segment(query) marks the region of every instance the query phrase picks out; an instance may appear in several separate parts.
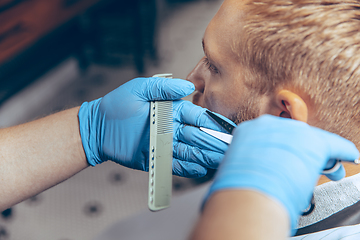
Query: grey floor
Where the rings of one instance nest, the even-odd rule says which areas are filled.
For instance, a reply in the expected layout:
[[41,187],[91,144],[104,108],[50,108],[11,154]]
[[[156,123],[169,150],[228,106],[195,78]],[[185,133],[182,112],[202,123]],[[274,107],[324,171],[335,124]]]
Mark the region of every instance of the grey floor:
[[[127,169],[110,162],[98,166],[87,169],[70,179],[40,194],[13,207],[10,216],[0,218],[0,240],[6,239],[47,240],[79,240],[92,239],[97,236],[118,221],[133,216],[147,208],[147,189],[148,173]],[[78,105],[85,101],[90,101],[104,95],[113,89],[138,75],[134,66],[129,65],[125,67],[106,67],[94,64],[89,67],[85,72],[80,70],[76,58],[70,57],[63,62],[46,73],[39,79],[0,106],[0,127],[6,127],[35,119],[63,109]],[[191,1],[179,4],[175,11],[168,17],[166,22],[159,23],[158,42],[159,63],[155,65],[149,64],[143,76],[149,76],[158,73],[173,73],[175,77],[184,78],[195,65],[203,55],[201,41],[205,28],[221,4],[220,0],[212,1]],[[190,180],[174,177],[174,196],[178,196],[198,186]]]

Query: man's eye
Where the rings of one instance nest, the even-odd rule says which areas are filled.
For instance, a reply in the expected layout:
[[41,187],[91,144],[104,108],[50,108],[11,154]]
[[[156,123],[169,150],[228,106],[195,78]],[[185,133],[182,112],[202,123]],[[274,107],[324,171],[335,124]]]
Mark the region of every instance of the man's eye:
[[218,69],[210,63],[207,57],[205,57],[203,61],[204,63],[211,72],[217,74],[219,73]]

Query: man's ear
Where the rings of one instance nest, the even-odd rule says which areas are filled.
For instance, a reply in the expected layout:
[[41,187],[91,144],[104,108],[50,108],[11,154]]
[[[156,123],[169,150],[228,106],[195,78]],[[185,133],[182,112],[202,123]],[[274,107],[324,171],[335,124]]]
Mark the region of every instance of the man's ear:
[[276,95],[275,99],[277,107],[278,107],[278,116],[282,117],[289,118],[300,121],[307,122],[308,120],[308,109],[307,105],[301,97],[295,93],[288,90],[280,90]]

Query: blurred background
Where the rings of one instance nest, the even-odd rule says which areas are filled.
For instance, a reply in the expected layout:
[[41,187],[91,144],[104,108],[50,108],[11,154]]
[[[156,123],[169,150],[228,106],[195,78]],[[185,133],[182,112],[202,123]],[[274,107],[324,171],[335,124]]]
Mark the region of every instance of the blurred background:
[[[6,127],[29,121],[100,97],[127,81],[139,76],[151,76],[158,73],[173,73],[175,77],[185,78],[203,55],[201,41],[205,28],[220,6],[222,0],[50,0],[0,0],[0,127]],[[1,213],[0,220],[0,240],[18,239],[37,240],[73,240],[92,239],[114,224],[147,209],[148,173],[127,169],[109,161],[93,168],[89,168],[68,180]],[[173,182],[174,197],[179,196],[207,181],[213,174],[200,179],[187,179],[174,177]]]

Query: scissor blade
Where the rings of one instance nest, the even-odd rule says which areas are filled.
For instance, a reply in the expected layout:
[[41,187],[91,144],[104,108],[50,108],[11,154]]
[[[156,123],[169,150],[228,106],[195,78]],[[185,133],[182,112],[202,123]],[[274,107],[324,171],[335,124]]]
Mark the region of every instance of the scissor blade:
[[229,134],[224,133],[209,129],[202,127],[200,127],[200,131],[201,130],[218,139],[228,144],[230,144],[232,141],[233,136]]
[[232,134],[232,132],[235,127],[235,126],[232,125],[215,114],[208,110],[206,110],[206,113],[222,127],[229,133]]

